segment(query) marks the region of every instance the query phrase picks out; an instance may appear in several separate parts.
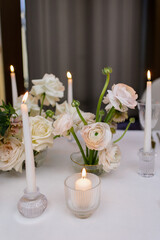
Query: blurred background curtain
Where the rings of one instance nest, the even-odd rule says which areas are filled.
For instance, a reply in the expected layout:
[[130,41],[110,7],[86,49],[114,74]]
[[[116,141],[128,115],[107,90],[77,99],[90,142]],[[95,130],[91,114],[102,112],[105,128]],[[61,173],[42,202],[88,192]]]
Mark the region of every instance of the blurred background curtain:
[[67,89],[67,84],[66,73],[69,69],[73,76],[74,88],[74,98],[81,102],[81,109],[91,111],[95,111],[97,101],[103,86],[105,78],[100,71],[106,66],[111,66],[113,70],[111,77],[110,87],[115,83],[121,82],[131,86],[141,95],[145,86],[145,65],[144,61],[146,34],[145,24],[143,22],[147,17],[147,1],[133,0],[40,0],[26,0],[27,41],[29,68],[30,86],[31,88],[31,79],[35,79],[42,78],[45,73],[53,73],[61,80]]

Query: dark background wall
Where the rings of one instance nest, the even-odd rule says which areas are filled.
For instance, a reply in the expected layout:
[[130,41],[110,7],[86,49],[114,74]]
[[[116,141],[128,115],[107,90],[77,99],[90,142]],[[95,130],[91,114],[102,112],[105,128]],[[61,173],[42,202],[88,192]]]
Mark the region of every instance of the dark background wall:
[[[53,73],[62,81],[67,88],[66,70],[72,71],[74,85],[74,98],[80,100],[82,109],[91,111],[95,111],[97,101],[104,82],[104,78],[101,73],[101,69],[106,66],[111,66],[113,69],[110,86],[114,83],[122,82],[131,86],[141,95],[145,87],[146,77],[146,70],[151,68],[153,79],[160,76],[159,60],[160,56],[160,0],[44,0],[26,0],[26,13],[27,39],[29,74],[30,83],[28,88],[31,88],[31,79],[42,78],[45,73]],[[9,70],[10,63],[15,66],[19,94],[24,93],[24,87],[22,65],[21,35],[20,14],[20,0],[0,0],[0,8],[4,65],[6,91],[7,101],[11,101],[11,92]]]
[[13,65],[15,69],[17,82],[18,90],[19,95],[23,93],[24,93],[24,82],[23,78],[22,61],[22,57],[21,36],[21,29],[20,8],[20,1],[18,0],[0,0],[0,7],[1,27],[2,41],[3,57],[4,75],[5,81],[6,101],[11,103],[12,101],[11,85],[10,74],[10,65]]

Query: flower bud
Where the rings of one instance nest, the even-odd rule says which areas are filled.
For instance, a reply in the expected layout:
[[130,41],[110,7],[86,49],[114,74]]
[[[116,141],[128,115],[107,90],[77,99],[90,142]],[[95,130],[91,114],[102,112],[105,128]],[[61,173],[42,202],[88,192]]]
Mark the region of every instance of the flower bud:
[[79,107],[80,106],[80,102],[77,100],[73,100],[71,105],[73,106],[71,107]]
[[112,73],[112,68],[110,67],[105,67],[102,71],[103,74],[106,75],[109,73],[109,74]]

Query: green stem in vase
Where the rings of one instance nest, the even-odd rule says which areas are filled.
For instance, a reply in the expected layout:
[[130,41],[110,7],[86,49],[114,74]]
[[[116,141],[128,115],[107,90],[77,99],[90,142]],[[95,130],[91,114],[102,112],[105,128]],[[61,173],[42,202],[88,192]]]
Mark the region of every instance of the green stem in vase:
[[116,111],[114,107],[112,105],[112,107],[109,111],[104,121],[104,122],[108,123],[112,118],[115,113],[115,111]]
[[135,118],[131,118],[130,117],[129,122],[125,130],[121,136],[121,137],[114,141],[113,143],[116,143],[122,139],[126,133],[129,128],[131,124],[135,122]]
[[93,162],[94,150],[90,150],[89,153],[89,165],[92,165],[93,164],[92,160]]
[[88,159],[88,147],[86,145],[86,156]]
[[97,165],[98,164],[98,160],[97,155],[98,155],[98,151],[95,151],[94,159],[93,164],[93,165]]
[[103,98],[108,86],[110,78],[110,74],[112,71],[112,69],[110,68],[104,68],[102,72],[103,72],[103,74],[107,75],[105,84],[103,88],[100,96],[99,99],[97,107],[96,116],[96,122],[98,122],[99,118],[99,114],[101,106],[101,105]]
[[83,117],[79,109],[80,103],[79,101],[75,100],[73,100],[72,105],[72,107],[75,107],[78,114],[80,118],[84,124],[84,125],[88,125],[84,118]]
[[79,139],[78,139],[73,127],[70,129],[70,131],[72,134],[79,148],[83,158],[85,164],[87,164],[87,160],[82,147],[79,141]]
[[45,99],[45,95],[47,94],[43,93],[42,96],[41,104],[40,109],[40,114],[39,112],[40,116],[43,108],[43,104]]

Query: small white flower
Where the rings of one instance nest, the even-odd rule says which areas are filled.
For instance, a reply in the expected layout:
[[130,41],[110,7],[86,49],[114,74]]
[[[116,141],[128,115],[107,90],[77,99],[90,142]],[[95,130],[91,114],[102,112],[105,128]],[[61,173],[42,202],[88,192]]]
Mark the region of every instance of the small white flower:
[[107,146],[110,142],[112,138],[112,134],[109,125],[106,123],[96,122],[98,123],[95,123],[87,125],[84,126],[81,131],[81,134],[88,148],[93,150],[102,150],[107,147]]
[[53,123],[54,130],[53,131],[54,135],[61,135],[66,136],[68,135],[68,131],[73,125],[73,121],[71,115],[67,113],[62,113],[64,114],[59,115],[58,119]]
[[107,112],[113,105],[117,111],[125,112],[129,109],[128,108],[134,109],[137,104],[136,98],[137,100],[138,96],[134,90],[134,89],[124,84],[120,83],[112,86],[112,91],[110,90],[108,90],[108,93],[106,97],[105,96],[103,102],[106,104],[108,104],[105,109],[106,109]]
[[12,168],[16,170],[17,171],[22,172],[22,164],[25,159],[24,146],[19,140],[13,137],[9,137],[8,139],[5,139],[4,143],[0,143],[0,170],[4,171],[8,171],[12,169]]
[[[37,115],[39,113],[40,109],[38,105],[38,99],[34,97],[29,93],[28,98],[26,103],[28,108],[28,112],[33,116],[33,115]],[[17,113],[19,117],[21,114],[21,107],[23,95],[22,95],[17,98],[17,102],[15,106],[16,113]]]
[[33,149],[37,151],[41,151],[45,149],[47,148],[45,147],[52,147],[53,143],[53,129],[52,124],[54,124],[50,121],[41,116],[37,116],[33,117],[30,117],[29,119],[31,131],[32,143]]
[[41,99],[41,96],[44,92],[45,94],[44,106],[45,105],[50,105],[55,106],[56,102],[60,100],[58,99],[61,98],[64,96],[64,88],[63,84],[59,81],[59,79],[52,74],[45,74],[43,78],[39,80],[32,80],[32,82],[34,85],[33,87],[32,85],[31,93],[39,99]]
[[106,149],[103,150],[99,152],[99,164],[102,164],[103,166],[104,171],[109,172],[112,170],[116,169],[120,164],[121,154],[119,146],[115,144],[109,144]]

